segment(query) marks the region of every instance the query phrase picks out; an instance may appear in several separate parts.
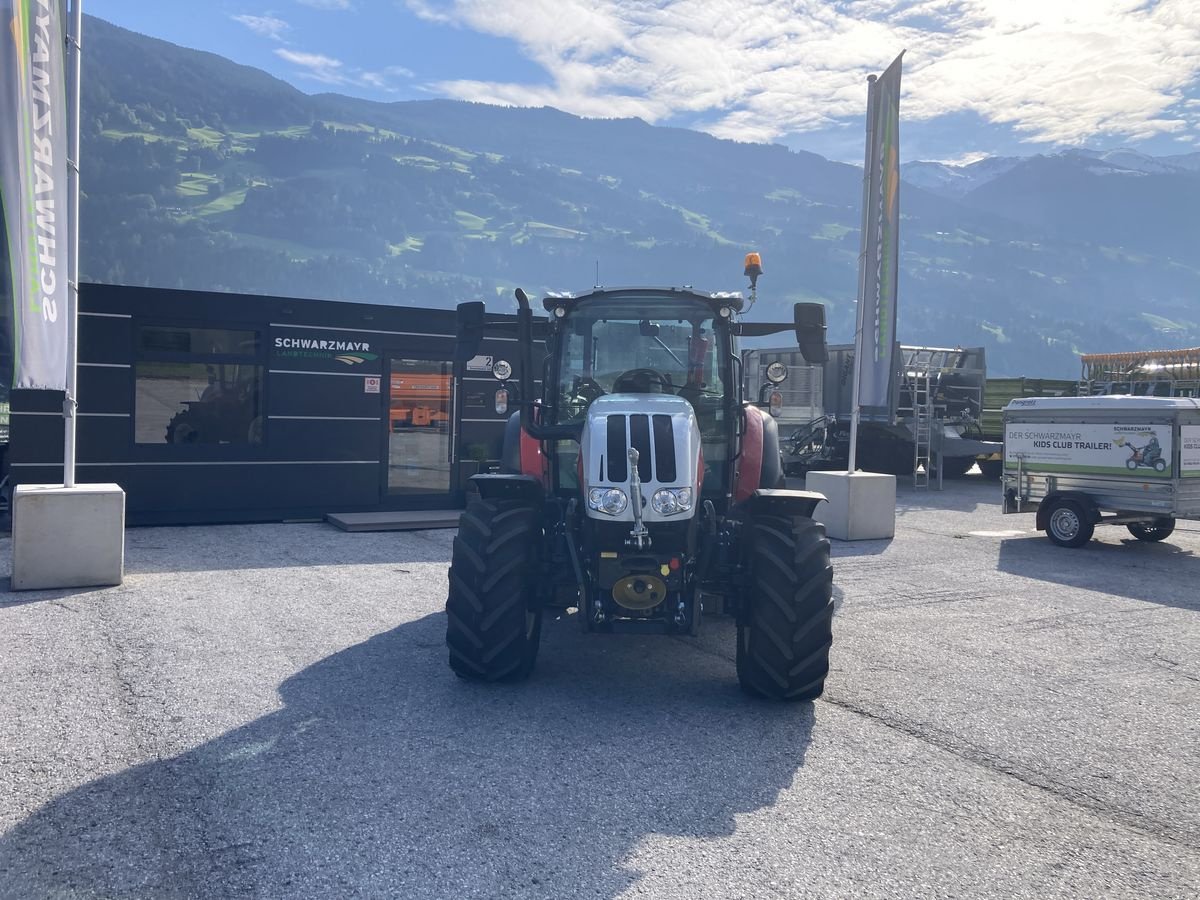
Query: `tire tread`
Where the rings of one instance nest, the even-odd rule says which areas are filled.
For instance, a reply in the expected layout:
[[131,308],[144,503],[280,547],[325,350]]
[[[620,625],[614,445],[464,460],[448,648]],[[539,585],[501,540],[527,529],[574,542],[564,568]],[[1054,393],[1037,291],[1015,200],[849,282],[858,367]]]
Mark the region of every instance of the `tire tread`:
[[[535,566],[541,539],[541,527],[537,510],[520,501],[474,500],[460,518],[459,532],[454,540],[446,606],[447,618],[446,640],[451,668],[462,678],[492,682],[524,679],[532,672],[540,639],[541,611],[533,609],[536,573]],[[527,612],[535,615],[532,631],[528,630]]]
[[750,594],[738,631],[737,664],[739,680],[744,690],[754,695],[783,700],[813,700],[821,695],[829,668],[829,652],[832,642],[832,569],[829,543],[823,526],[805,517],[760,516],[748,520],[744,526],[744,541],[750,565]]

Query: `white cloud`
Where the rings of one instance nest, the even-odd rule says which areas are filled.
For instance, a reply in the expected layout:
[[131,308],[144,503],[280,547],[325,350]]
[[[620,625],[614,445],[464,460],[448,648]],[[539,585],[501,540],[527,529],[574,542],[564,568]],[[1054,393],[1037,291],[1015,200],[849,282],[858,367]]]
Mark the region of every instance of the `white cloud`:
[[1160,134],[1181,135],[1197,127],[1183,107],[1184,92],[1200,80],[1200,4],[1193,0],[1090,0],[1070,3],[1045,0],[576,0],[406,0],[409,8],[424,19],[510,39],[547,72],[548,83],[449,81],[431,86],[439,92],[462,99],[518,105],[551,105],[587,116],[639,116],[652,122],[675,117],[722,136],[757,141],[820,128],[863,114],[866,74],[881,71],[900,49],[907,48],[903,115],[909,120],[931,119],[950,113],[973,112],[990,122],[1009,125],[1030,141],[1077,143],[1108,135],[1137,140]]
[[340,60],[320,54],[297,51],[284,48],[278,48],[273,52],[282,59],[299,67],[303,76],[328,84],[341,84],[346,83],[346,77],[343,73],[343,64]]
[[388,66],[381,70],[375,71],[362,71],[355,74],[358,83],[365,86],[389,92],[397,91],[397,81],[410,80],[415,76],[411,70],[401,66]]
[[282,41],[284,34],[291,28],[287,22],[270,14],[261,16],[249,15],[234,15],[230,17],[255,33],[274,40]]
[[412,71],[401,66],[389,66],[379,70],[371,71],[348,67],[341,60],[321,54],[298,51],[285,48],[277,48],[274,52],[280,58],[298,67],[302,77],[325,84],[339,86],[355,86],[393,93],[399,89],[398,82],[410,80],[413,76]]

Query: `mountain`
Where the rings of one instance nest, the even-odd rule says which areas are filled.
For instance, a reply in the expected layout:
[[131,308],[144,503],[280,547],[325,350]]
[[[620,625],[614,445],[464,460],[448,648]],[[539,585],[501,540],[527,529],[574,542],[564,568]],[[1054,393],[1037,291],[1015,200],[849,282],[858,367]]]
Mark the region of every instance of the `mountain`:
[[1193,153],[1163,157],[1161,159],[1179,168],[1194,172],[1200,172],[1200,152],[1193,152]]
[[[862,170],[778,146],[740,143],[635,120],[584,119],[551,109],[514,109],[440,100],[383,104],[331,94],[309,96],[258,70],[88,19],[85,29],[82,267],[86,280],[448,307],[463,299],[485,298],[498,309],[509,309],[514,285],[537,291],[587,288],[597,280],[607,284],[690,284],[714,290],[742,288],[741,258],[748,249],[762,252],[765,266],[756,318],[790,317],[789,303],[813,299],[827,304],[831,341],[853,339]],[[1103,187],[1086,167],[1117,162],[1064,160],[981,160],[947,190],[908,165],[901,200],[900,338],[909,343],[987,346],[993,374],[1075,376],[1078,352],[1200,343],[1200,273],[1185,218],[1196,198],[1181,187],[1188,162],[1169,163],[1180,172],[1107,180],[1125,187]]]
[[1186,266],[1199,264],[1200,223],[1192,211],[1200,207],[1200,174],[1177,169],[1156,171],[1118,167],[1115,163],[1082,155],[1067,154],[1056,156],[1038,156],[975,189],[962,199],[969,207],[1018,221],[1043,234],[1065,240],[1083,241],[1108,251],[1145,254]]
[[943,196],[959,199],[975,188],[1009,171],[1022,163],[1024,159],[1016,157],[988,157],[969,164],[959,165],[928,161],[914,161],[902,164],[901,169],[902,177],[905,182]]

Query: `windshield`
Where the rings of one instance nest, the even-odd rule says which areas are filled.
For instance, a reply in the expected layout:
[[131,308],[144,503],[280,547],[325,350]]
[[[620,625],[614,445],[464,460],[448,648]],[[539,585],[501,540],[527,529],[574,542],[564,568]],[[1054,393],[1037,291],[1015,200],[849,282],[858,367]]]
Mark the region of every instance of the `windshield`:
[[612,393],[664,393],[683,397],[693,404],[701,421],[713,424],[722,405],[724,387],[711,308],[701,303],[654,297],[644,301],[634,298],[580,304],[563,326],[561,362],[557,389],[557,421],[561,424],[580,422],[590,402],[600,396]]

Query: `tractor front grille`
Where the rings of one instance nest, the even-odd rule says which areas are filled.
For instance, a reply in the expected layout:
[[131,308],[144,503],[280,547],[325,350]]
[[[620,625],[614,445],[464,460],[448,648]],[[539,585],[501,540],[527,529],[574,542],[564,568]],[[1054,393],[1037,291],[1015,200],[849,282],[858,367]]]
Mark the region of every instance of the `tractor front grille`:
[[675,449],[675,440],[672,417],[668,415],[652,415],[642,414],[622,415],[614,414],[607,417],[607,473],[601,472],[602,479],[606,473],[608,482],[621,483],[629,480],[628,450],[631,446],[639,453],[638,474],[640,481],[668,484],[677,481],[678,473]]

